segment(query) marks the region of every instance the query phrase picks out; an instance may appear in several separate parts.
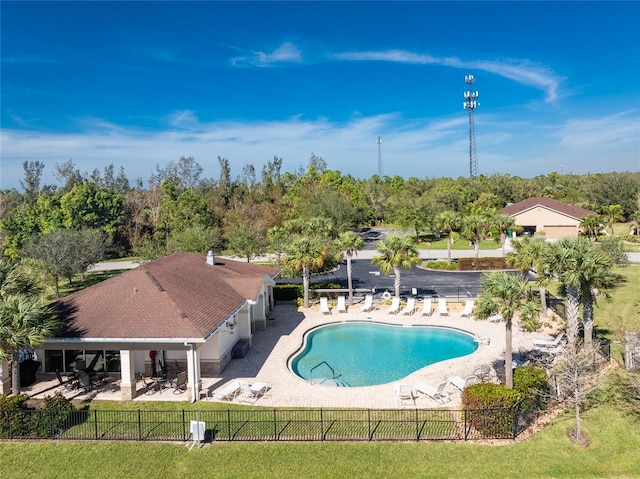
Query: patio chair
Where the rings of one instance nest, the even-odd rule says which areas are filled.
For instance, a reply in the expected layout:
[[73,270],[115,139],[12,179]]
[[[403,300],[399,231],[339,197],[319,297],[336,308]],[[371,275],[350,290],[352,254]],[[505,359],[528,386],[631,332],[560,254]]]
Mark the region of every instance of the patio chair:
[[87,373],[83,371],[79,371],[78,374],[78,387],[81,388],[84,392],[88,392],[92,390],[93,388],[92,382],[90,377]]
[[239,382],[240,387],[240,391],[241,396],[253,401],[254,402],[264,395],[268,387],[266,383],[261,382],[257,382],[251,385],[243,381]]
[[400,299],[399,297],[393,297],[392,302],[391,306],[385,311],[389,314],[396,314],[399,312],[400,308]]
[[560,332],[553,340],[534,340],[533,342],[533,346],[536,347],[554,347],[558,345],[560,343],[564,336],[564,332]]
[[461,391],[466,387],[475,383],[476,379],[475,376],[470,376],[465,379],[459,376],[449,377],[448,382]]
[[400,404],[404,404],[405,401],[412,401],[415,405],[415,400],[412,389],[411,385],[407,384],[395,384],[395,393],[399,400]]
[[415,309],[415,299],[414,297],[410,297],[407,299],[407,303],[405,307],[402,311],[403,316],[404,315],[411,315],[414,313]]
[[369,294],[368,293],[365,297],[364,303],[361,309],[361,312],[367,312],[371,311],[374,307],[373,302],[373,295]]
[[473,310],[474,304],[474,300],[466,300],[465,305],[465,307],[461,313],[461,317],[471,317]]
[[450,393],[446,390],[447,382],[442,382],[436,389],[426,383],[421,384],[416,386],[416,391],[426,395],[432,399],[440,403],[444,403],[446,400],[451,401]]
[[438,312],[440,316],[449,316],[449,312],[447,307],[446,298],[438,298]]
[[328,298],[326,297],[321,297],[320,300],[320,311],[324,314],[331,314],[331,311],[328,304]]
[[187,385],[188,375],[187,371],[180,371],[176,376],[174,388],[174,394],[181,394],[187,390]]
[[431,316],[433,312],[432,305],[432,299],[430,298],[425,298],[423,303],[422,314],[424,316]]
[[564,351],[564,344],[560,344],[554,347],[539,346],[532,348],[536,351],[550,355],[553,355],[561,353]]
[[503,317],[502,315],[498,313],[499,314],[494,314],[488,317],[487,320],[491,322],[497,323],[502,322],[504,318]]
[[143,385],[145,389],[145,394],[152,394],[158,391],[159,389],[158,383],[147,377],[142,373],[140,373],[140,377],[143,383]]
[[337,312],[340,313],[347,313],[345,298],[344,296],[339,296],[337,302]]
[[211,398],[215,399],[227,401],[232,401],[236,397],[237,397],[241,390],[240,381],[233,381],[222,388],[212,393]]

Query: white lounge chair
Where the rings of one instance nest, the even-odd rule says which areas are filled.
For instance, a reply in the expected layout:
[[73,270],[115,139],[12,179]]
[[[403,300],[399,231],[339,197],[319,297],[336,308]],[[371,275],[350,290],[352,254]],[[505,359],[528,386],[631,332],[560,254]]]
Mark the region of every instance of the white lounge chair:
[[320,311],[324,314],[331,314],[331,311],[328,304],[328,298],[326,297],[321,297],[320,300]]
[[502,315],[498,313],[499,314],[495,314],[488,317],[488,321],[496,323],[502,322],[504,318],[503,317]]
[[461,391],[466,387],[475,383],[476,379],[475,376],[470,376],[465,379],[459,376],[449,377],[448,382]]
[[257,382],[251,385],[250,385],[245,382],[241,381],[239,382],[240,388],[241,396],[254,402],[258,399],[263,396],[268,388],[267,384],[262,382]]
[[450,314],[449,313],[446,302],[446,298],[438,298],[438,312],[440,316],[447,316]]
[[415,403],[415,401],[411,385],[407,384],[396,384],[395,387],[395,392],[399,400],[400,404],[404,404],[404,402],[409,400]]
[[415,298],[411,297],[407,298],[407,303],[405,307],[402,311],[403,316],[404,315],[411,315],[414,313],[415,309]]
[[337,312],[340,313],[347,313],[345,298],[344,296],[340,296],[338,297],[337,306]]
[[542,346],[534,346],[533,350],[547,354],[551,354],[552,355],[560,353],[564,351],[564,346],[563,344],[559,344],[554,347]]
[[466,300],[465,305],[465,307],[461,313],[461,317],[471,317],[473,310],[474,304],[474,300]]
[[431,316],[433,312],[432,307],[432,299],[430,298],[425,298],[423,303],[422,314],[424,316]]
[[534,347],[552,347],[556,346],[560,343],[564,336],[564,332],[560,332],[553,340],[534,340],[533,343]]
[[365,298],[364,303],[361,309],[361,312],[367,312],[371,311],[374,307],[373,302],[373,295],[369,294],[365,296]]
[[392,302],[391,306],[385,311],[389,314],[396,314],[399,312],[400,308],[400,299],[399,297],[393,297]]
[[233,381],[222,388],[212,393],[211,397],[219,400],[230,401],[237,397],[241,390],[240,381]]
[[445,390],[448,383],[446,382],[442,382],[437,389],[425,383],[416,386],[416,391],[424,394],[435,400],[440,403],[444,403],[446,399],[447,400],[451,401],[450,393]]

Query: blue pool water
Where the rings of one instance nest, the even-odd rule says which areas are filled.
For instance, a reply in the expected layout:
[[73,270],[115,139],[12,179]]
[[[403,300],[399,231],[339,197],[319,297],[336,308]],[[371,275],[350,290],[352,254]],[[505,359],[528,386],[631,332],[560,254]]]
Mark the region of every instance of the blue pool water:
[[[392,382],[402,378],[419,369],[437,362],[470,354],[478,348],[473,336],[456,330],[436,327],[405,327],[366,322],[352,322],[327,325],[310,331],[306,336],[304,348],[293,356],[290,362],[290,369],[298,376],[307,380],[312,379],[314,383],[343,386],[369,386]],[[325,360],[335,372],[335,378],[329,368],[324,364],[315,369],[311,375],[311,369]]]

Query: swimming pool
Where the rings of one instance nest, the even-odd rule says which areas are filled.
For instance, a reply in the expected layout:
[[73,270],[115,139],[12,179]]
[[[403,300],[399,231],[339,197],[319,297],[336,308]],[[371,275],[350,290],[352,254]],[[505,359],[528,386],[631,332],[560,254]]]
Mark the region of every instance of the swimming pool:
[[302,348],[292,356],[289,362],[290,371],[304,379],[310,380],[314,383],[335,386],[370,386],[392,382],[402,378],[424,367],[441,361],[471,354],[478,348],[473,336],[462,331],[448,328],[429,326],[406,327],[368,322],[350,322],[325,325],[307,332]]

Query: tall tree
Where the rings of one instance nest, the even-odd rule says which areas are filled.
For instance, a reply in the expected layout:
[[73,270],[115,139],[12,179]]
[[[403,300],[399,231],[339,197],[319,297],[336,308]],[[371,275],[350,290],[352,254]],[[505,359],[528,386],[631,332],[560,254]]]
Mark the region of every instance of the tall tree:
[[309,308],[309,298],[310,278],[311,272],[321,269],[330,257],[331,253],[327,243],[317,236],[312,236],[294,235],[286,246],[283,263],[288,272],[295,274],[301,274],[303,279],[304,308]]
[[546,298],[546,286],[548,283],[543,274],[545,268],[544,259],[544,251],[547,244],[544,240],[528,237],[511,242],[515,252],[507,256],[506,260],[509,265],[522,271],[523,278],[527,278],[530,271],[537,275],[537,283],[539,287],[539,292],[542,315],[545,319],[548,315],[548,310]]
[[23,163],[24,175],[25,173],[24,180],[20,180],[20,184],[24,191],[25,202],[32,205],[36,203],[40,190],[40,182],[45,165],[39,161],[24,161]]
[[501,314],[505,322],[505,379],[507,387],[513,388],[512,347],[512,321],[515,315],[519,314],[523,317],[534,317],[539,311],[539,304],[532,300],[529,289],[528,281],[520,276],[502,271],[497,272],[483,274],[481,293],[476,311],[476,316],[481,319],[485,319],[495,313]]
[[341,234],[338,238],[336,243],[338,248],[342,253],[346,259],[347,263],[348,289],[349,289],[349,304],[353,306],[353,295],[352,272],[352,257],[357,254],[358,250],[364,247],[364,240],[356,232],[348,231]]
[[379,255],[372,258],[371,263],[378,266],[383,273],[389,275],[392,271],[394,275],[394,281],[395,297],[399,298],[400,294],[401,278],[401,268],[409,270],[415,265],[420,263],[420,259],[413,238],[409,236],[404,236],[390,235],[385,239],[377,242],[376,248]]
[[595,242],[603,226],[601,220],[599,216],[595,214],[591,214],[586,216],[581,219],[580,226],[582,233],[588,236],[592,242]]
[[266,238],[264,229],[254,224],[239,224],[227,232],[226,237],[228,248],[234,253],[243,256],[249,262],[254,257],[265,252],[266,244]]
[[494,227],[498,230],[499,234],[500,241],[502,249],[502,256],[505,257],[505,245],[508,235],[509,231],[518,231],[522,229],[515,224],[515,220],[510,216],[499,213],[493,216],[492,222]]
[[462,219],[460,229],[461,235],[472,243],[474,247],[474,254],[476,259],[478,258],[480,242],[491,234],[491,230],[493,226],[493,210],[485,210],[478,208],[471,208],[467,214]]

